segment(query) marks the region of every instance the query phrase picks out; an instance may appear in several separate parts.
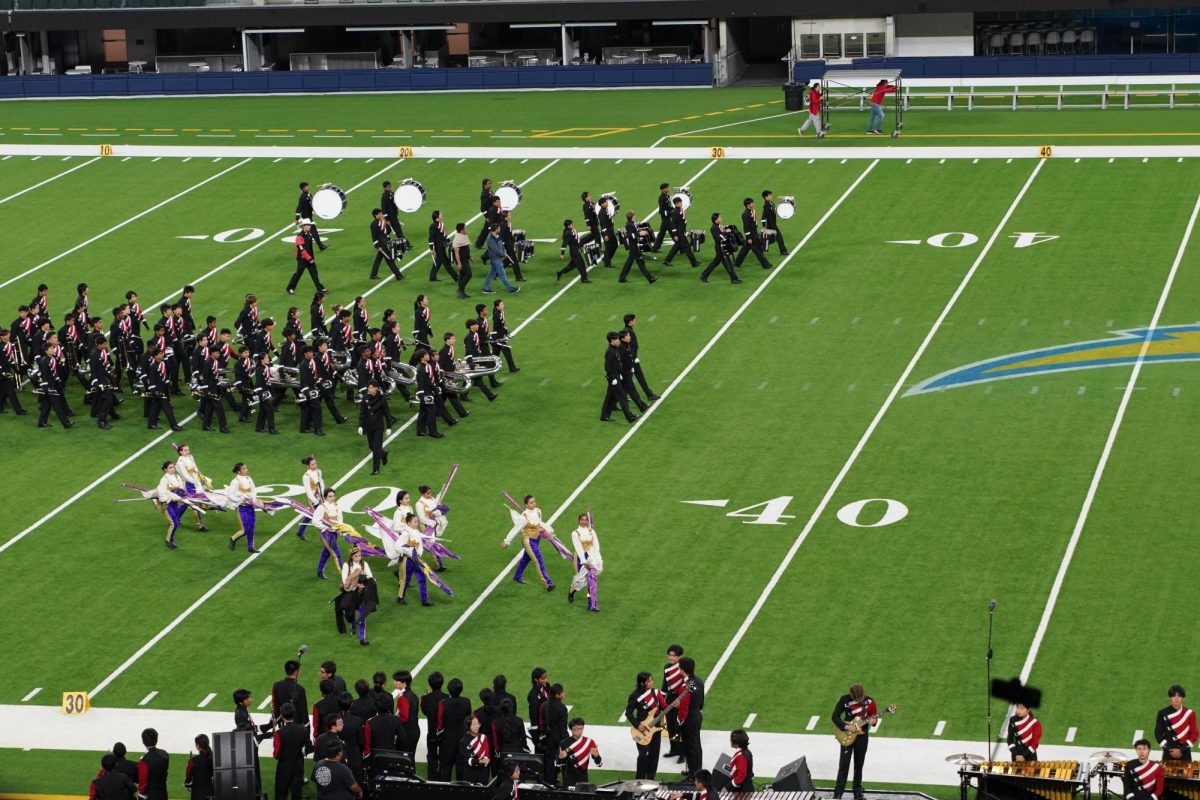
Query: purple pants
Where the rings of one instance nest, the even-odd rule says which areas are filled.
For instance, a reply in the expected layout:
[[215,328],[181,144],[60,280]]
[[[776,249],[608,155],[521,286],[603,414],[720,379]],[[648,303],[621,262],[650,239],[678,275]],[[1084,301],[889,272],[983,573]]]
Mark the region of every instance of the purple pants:
[[166,538],[168,542],[174,543],[175,534],[179,526],[187,507],[184,503],[178,502],[169,502],[167,505],[167,513],[172,525]]
[[546,570],[540,548],[540,537],[523,536],[523,552],[517,566],[514,576],[514,580],[521,582],[525,570],[533,560],[536,560],[541,579],[547,587],[554,586]]
[[342,564],[342,559],[339,548],[337,547],[338,535],[335,531],[322,531],[320,535],[323,541],[323,545],[317,569],[317,574],[323,576],[324,569],[330,557],[330,551],[331,549],[336,557],[339,570]]
[[[432,540],[436,542],[436,538],[435,527],[426,525],[424,529],[426,533]],[[440,569],[444,566],[442,557],[435,552],[433,553],[437,567]]]
[[421,601],[423,604],[428,602],[428,593],[427,580],[423,570],[417,564],[415,558],[405,558],[405,579],[403,588],[399,597],[404,598],[407,592],[410,581],[415,576],[419,588]]
[[256,521],[256,515],[254,507],[245,505],[238,505],[238,511],[242,527],[247,540],[247,550],[254,550],[254,537]]

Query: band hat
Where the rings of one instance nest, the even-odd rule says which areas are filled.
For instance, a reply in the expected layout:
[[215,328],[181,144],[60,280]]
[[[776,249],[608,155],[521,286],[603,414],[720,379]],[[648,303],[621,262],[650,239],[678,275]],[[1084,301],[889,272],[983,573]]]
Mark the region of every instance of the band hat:
[[310,226],[314,224],[311,219],[310,219],[304,218],[306,219],[301,219],[299,224],[302,226],[305,225],[310,225]]

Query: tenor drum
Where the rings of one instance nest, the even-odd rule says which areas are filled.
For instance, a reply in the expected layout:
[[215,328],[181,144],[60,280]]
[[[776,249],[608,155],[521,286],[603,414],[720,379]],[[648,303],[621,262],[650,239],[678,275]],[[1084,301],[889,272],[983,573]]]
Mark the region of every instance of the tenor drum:
[[413,213],[419,210],[425,201],[426,193],[421,183],[411,178],[405,178],[399,185],[395,191],[395,202],[400,211],[404,213]]
[[690,207],[692,200],[692,194],[689,188],[684,187],[680,187],[671,195],[672,205],[677,197],[682,200],[682,210],[686,210]]
[[326,183],[314,194],[312,200],[313,210],[316,216],[326,220],[332,220],[338,217],[344,210],[347,204],[345,192],[335,185]]
[[600,262],[601,254],[600,243],[596,241],[590,241],[581,245],[581,250],[586,262],[589,266],[593,266]]
[[615,217],[616,213],[620,208],[620,202],[615,192],[608,192],[600,196],[600,200],[607,200],[610,207],[610,216]]
[[527,236],[527,233],[525,229],[512,229],[512,234],[514,242],[517,243],[525,241]]
[[794,197],[790,196],[781,197],[776,209],[777,216],[782,219],[789,219],[793,217],[795,213],[795,206]]
[[520,188],[514,181],[507,180],[502,182],[496,192],[501,201],[501,209],[506,211],[514,209],[520,204],[522,197],[522,192]]
[[687,232],[689,243],[692,250],[698,251],[705,241],[706,239],[706,235],[704,231],[699,229],[692,229]]

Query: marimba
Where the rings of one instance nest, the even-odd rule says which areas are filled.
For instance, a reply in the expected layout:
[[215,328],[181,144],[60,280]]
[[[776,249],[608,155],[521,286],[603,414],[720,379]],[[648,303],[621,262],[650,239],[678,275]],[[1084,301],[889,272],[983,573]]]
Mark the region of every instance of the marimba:
[[997,800],[1072,800],[1080,795],[1087,799],[1090,794],[1086,773],[1080,769],[1080,762],[1062,760],[1056,761],[1013,762],[986,762],[976,766],[965,767],[959,770],[963,799],[967,794],[967,790],[972,781],[976,782],[980,798],[993,798]]

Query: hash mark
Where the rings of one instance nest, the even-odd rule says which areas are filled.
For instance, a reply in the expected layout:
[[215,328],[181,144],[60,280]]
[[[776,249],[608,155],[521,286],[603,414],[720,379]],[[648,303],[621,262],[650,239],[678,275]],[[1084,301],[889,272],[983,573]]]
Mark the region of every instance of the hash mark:
[[713,384],[712,387],[714,389],[720,389],[723,385],[723,380],[719,380]]
[[773,315],[769,320],[769,324],[773,324],[778,321],[778,317],[777,315]]
[[856,388],[857,384],[856,383],[852,383],[847,387],[847,391],[849,392],[853,392]]
[[1086,389],[1086,386],[1080,386],[1077,391],[1077,396],[1081,396],[1085,393]]
[[1031,388],[1030,393],[1032,395],[1034,395],[1038,393],[1039,387],[1036,385]]
[[652,315],[646,320],[649,322],[654,322],[656,319],[657,315],[655,314],[656,315]]
[[810,320],[810,324],[817,324],[819,321],[820,317],[815,317]]
[[150,702],[157,696],[158,692],[157,690],[152,691],[147,695],[140,701],[139,706],[145,706]]
[[540,381],[538,385],[543,387],[549,384],[550,380],[549,378],[545,378],[541,381]]
[[897,325],[901,324],[902,320],[902,318],[895,318],[893,325]]
[[578,316],[576,313],[572,313],[567,319],[567,321],[574,321],[577,317]]
[[768,383],[769,382],[764,380],[764,381],[760,383],[757,387],[759,391],[761,391],[767,387]]
[[210,693],[196,706],[199,708],[204,708],[208,706],[211,702],[217,696],[216,693]]
[[582,388],[585,388],[591,384],[593,379],[590,378],[582,384],[581,385]]
[[818,715],[813,715],[810,719],[806,727],[806,730],[811,731],[815,729],[818,722],[820,718]]
[[1070,324],[1070,320],[1064,320],[1063,325],[1063,327],[1068,327]]
[[977,324],[980,326],[984,325],[986,321],[986,318],[980,318]]
[[944,730],[946,723],[944,720],[940,720],[935,727],[933,734],[936,738],[941,736]]
[[693,315],[689,317],[688,322],[691,323],[695,321],[699,318],[698,317],[697,315]]
[[743,728],[750,728],[752,724],[756,717],[756,713],[753,712],[749,714],[744,723]]
[[1175,387],[1172,392],[1172,396],[1177,397],[1180,395],[1181,390],[1179,387]]
[[1021,321],[1020,325],[1023,326],[1027,326],[1029,322],[1029,319],[1025,319]]
[[42,691],[42,687],[35,688],[22,698],[21,702],[27,702],[30,700],[40,692]]
[[1112,327],[1114,324],[1114,320],[1108,320],[1106,323],[1105,327]]
[[269,705],[270,705],[273,699],[269,693],[268,695],[260,705],[259,703],[258,710],[263,710]]
[[988,384],[984,389],[984,394],[989,394],[993,391],[994,387],[990,384]]
[[1144,738],[1144,730],[1139,729],[1134,732],[1132,741],[1136,741],[1140,739]]
[[1069,743],[1074,741],[1077,730],[1077,727],[1069,727],[1067,733],[1065,737],[1065,742]]
[[850,324],[855,326],[859,322],[861,318],[860,317],[856,317],[854,318],[853,318]]

